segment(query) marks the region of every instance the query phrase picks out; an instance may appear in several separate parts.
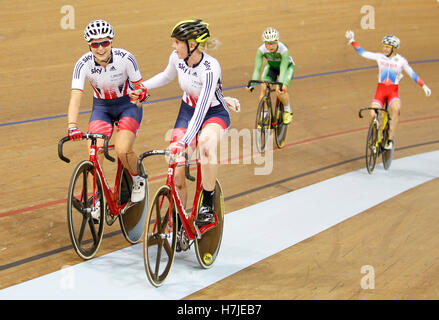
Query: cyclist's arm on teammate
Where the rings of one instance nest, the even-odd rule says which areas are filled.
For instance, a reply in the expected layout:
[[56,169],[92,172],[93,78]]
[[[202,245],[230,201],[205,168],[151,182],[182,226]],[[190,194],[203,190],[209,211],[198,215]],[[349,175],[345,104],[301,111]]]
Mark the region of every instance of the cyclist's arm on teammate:
[[139,99],[141,102],[143,97],[138,95],[142,94],[146,94],[147,90],[157,88],[165,85],[171,82],[177,75],[177,71],[175,68],[174,59],[177,57],[176,54],[172,53],[169,59],[168,64],[164,71],[157,74],[149,79],[142,82],[138,84],[135,88],[130,94],[131,99],[135,100]]

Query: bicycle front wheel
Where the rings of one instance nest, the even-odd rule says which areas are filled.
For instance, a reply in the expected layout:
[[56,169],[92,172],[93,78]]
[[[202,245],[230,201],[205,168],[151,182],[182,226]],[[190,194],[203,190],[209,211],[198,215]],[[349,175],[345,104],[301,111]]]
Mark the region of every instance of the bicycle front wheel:
[[[224,226],[224,205],[223,194],[221,186],[218,180],[216,180],[214,199],[213,200],[215,213],[217,217],[217,226],[205,232],[201,237],[201,239],[195,239],[195,250],[198,261],[202,268],[206,269],[211,268],[215,261],[217,257],[221,246]],[[202,201],[202,197],[200,197],[198,208],[200,208]]]
[[105,205],[101,178],[97,171],[95,191],[93,187],[94,167],[90,161],[85,160],[79,163],[75,169],[72,175],[69,187],[67,201],[67,217],[69,234],[75,251],[82,258],[86,260],[94,257],[98,250],[102,240],[103,234],[105,214]]
[[176,249],[177,229],[177,220],[175,206],[173,200],[171,208],[171,191],[169,186],[165,185],[158,190],[151,204],[146,221],[143,246],[145,270],[150,283],[156,287],[161,286],[167,277],[172,266]]
[[369,174],[373,174],[372,173],[375,167],[378,151],[377,141],[378,133],[378,126],[376,122],[374,120],[370,126],[368,132],[366,146],[366,167]]
[[256,116],[255,133],[255,144],[257,149],[261,154],[265,149],[266,143],[271,127],[271,112],[268,104],[270,103],[267,97],[263,97],[260,101],[258,107]]
[[283,120],[284,114],[284,107],[282,103],[278,100],[276,105],[275,112],[276,122],[275,131],[276,143],[278,147],[278,148],[282,148],[285,144],[287,129],[288,126],[284,124]]

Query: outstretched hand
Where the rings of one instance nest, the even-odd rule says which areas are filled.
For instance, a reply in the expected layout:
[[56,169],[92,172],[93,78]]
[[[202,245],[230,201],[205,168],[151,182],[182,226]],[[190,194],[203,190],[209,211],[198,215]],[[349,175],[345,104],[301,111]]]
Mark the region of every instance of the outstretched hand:
[[348,30],[347,32],[346,30],[345,36],[348,40],[349,45],[350,44],[355,41],[354,38],[354,32],[352,30]]

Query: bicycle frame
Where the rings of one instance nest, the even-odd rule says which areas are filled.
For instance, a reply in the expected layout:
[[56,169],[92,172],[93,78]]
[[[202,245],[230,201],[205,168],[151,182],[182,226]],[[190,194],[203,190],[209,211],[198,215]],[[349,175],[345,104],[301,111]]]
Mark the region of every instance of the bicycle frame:
[[[252,83],[259,84],[265,84],[267,87],[266,94],[265,92],[264,99],[266,100],[269,111],[270,112],[272,121],[271,122],[271,128],[275,127],[277,124],[277,118],[275,114],[273,114],[273,108],[271,104],[271,92],[276,90],[272,88],[273,85],[277,85],[281,86],[284,85],[280,82],[264,81],[254,80],[252,80],[248,82],[248,87],[250,87]],[[279,101],[279,100],[276,96],[276,100],[275,107]]]
[[[105,176],[101,165],[98,159],[98,153],[103,151],[106,158],[112,162],[116,160],[108,154],[108,150],[114,149],[114,145],[108,145],[109,138],[107,136],[100,134],[93,134],[87,133],[83,135],[83,139],[90,139],[91,141],[89,156],[89,161],[92,162],[94,168],[93,177],[93,204],[95,207],[96,181],[96,171],[102,177],[105,200],[112,215],[115,216],[125,212],[128,208],[132,206],[131,201],[119,206],[119,190],[121,175],[123,168],[121,161],[117,158],[117,172],[115,180],[115,184],[113,188],[111,188]],[[59,157],[64,161],[68,163],[71,161],[63,155],[62,149],[63,143],[69,141],[69,137],[65,137],[59,142],[58,151]],[[104,147],[97,147],[97,139],[104,139]]]
[[[390,118],[387,109],[387,103],[385,108],[371,107],[364,108],[360,109],[359,114],[359,118],[363,118],[362,112],[365,110],[372,110],[375,112],[376,116],[374,120],[376,124],[377,128],[377,132],[376,147],[378,147],[383,140],[383,135],[390,120]],[[380,127],[380,116],[382,119],[382,127]]]
[[[183,227],[186,233],[188,240],[195,240],[195,238],[200,239],[203,234],[209,230],[217,226],[218,222],[218,218],[215,211],[215,222],[199,228],[195,223],[196,215],[198,211],[198,206],[202,190],[201,164],[198,158],[195,160],[197,173],[196,178],[196,188],[192,208],[190,215],[185,209],[174,183],[175,171],[181,162],[170,160],[169,163],[166,184],[171,189],[171,194],[169,207],[172,208],[174,200]],[[169,150],[151,150],[153,151],[148,151],[138,157],[138,169],[140,169],[140,166],[144,158],[153,155],[169,155]],[[185,172],[186,178],[195,182],[195,178],[191,176],[189,168],[190,164],[187,153],[185,153]],[[139,170],[138,171],[139,175],[145,178],[148,176]]]

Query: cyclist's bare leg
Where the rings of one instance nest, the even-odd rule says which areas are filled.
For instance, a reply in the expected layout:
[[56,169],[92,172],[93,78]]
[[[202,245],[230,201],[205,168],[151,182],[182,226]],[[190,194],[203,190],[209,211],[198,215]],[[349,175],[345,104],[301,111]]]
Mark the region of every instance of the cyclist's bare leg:
[[136,137],[134,133],[128,130],[121,130],[116,133],[115,140],[115,150],[118,157],[121,161],[124,167],[133,175],[137,175],[137,156],[133,150],[133,145]]
[[282,91],[278,92],[277,90],[277,96],[281,103],[285,106],[287,106],[289,103],[290,99],[289,95],[287,91],[283,92]]
[[187,195],[187,191],[185,173],[185,167],[183,166],[178,166],[175,171],[174,179],[174,183],[182,204],[185,209],[186,209]]
[[401,101],[399,100],[394,100],[391,104],[389,108],[390,120],[391,118],[389,129],[389,140],[393,140],[397,127],[399,123],[399,119],[401,106]]
[[[376,112],[373,110],[369,110],[369,126],[371,125],[373,121],[376,117]],[[374,103],[372,103],[370,107],[373,108],[381,108],[383,107],[378,104]]]
[[199,139],[198,144],[200,149],[202,181],[204,190],[209,191],[213,191],[215,187],[215,183],[217,176],[218,169],[218,165],[217,152],[219,143],[223,137],[226,131],[219,124],[215,123],[208,123],[202,130]]

